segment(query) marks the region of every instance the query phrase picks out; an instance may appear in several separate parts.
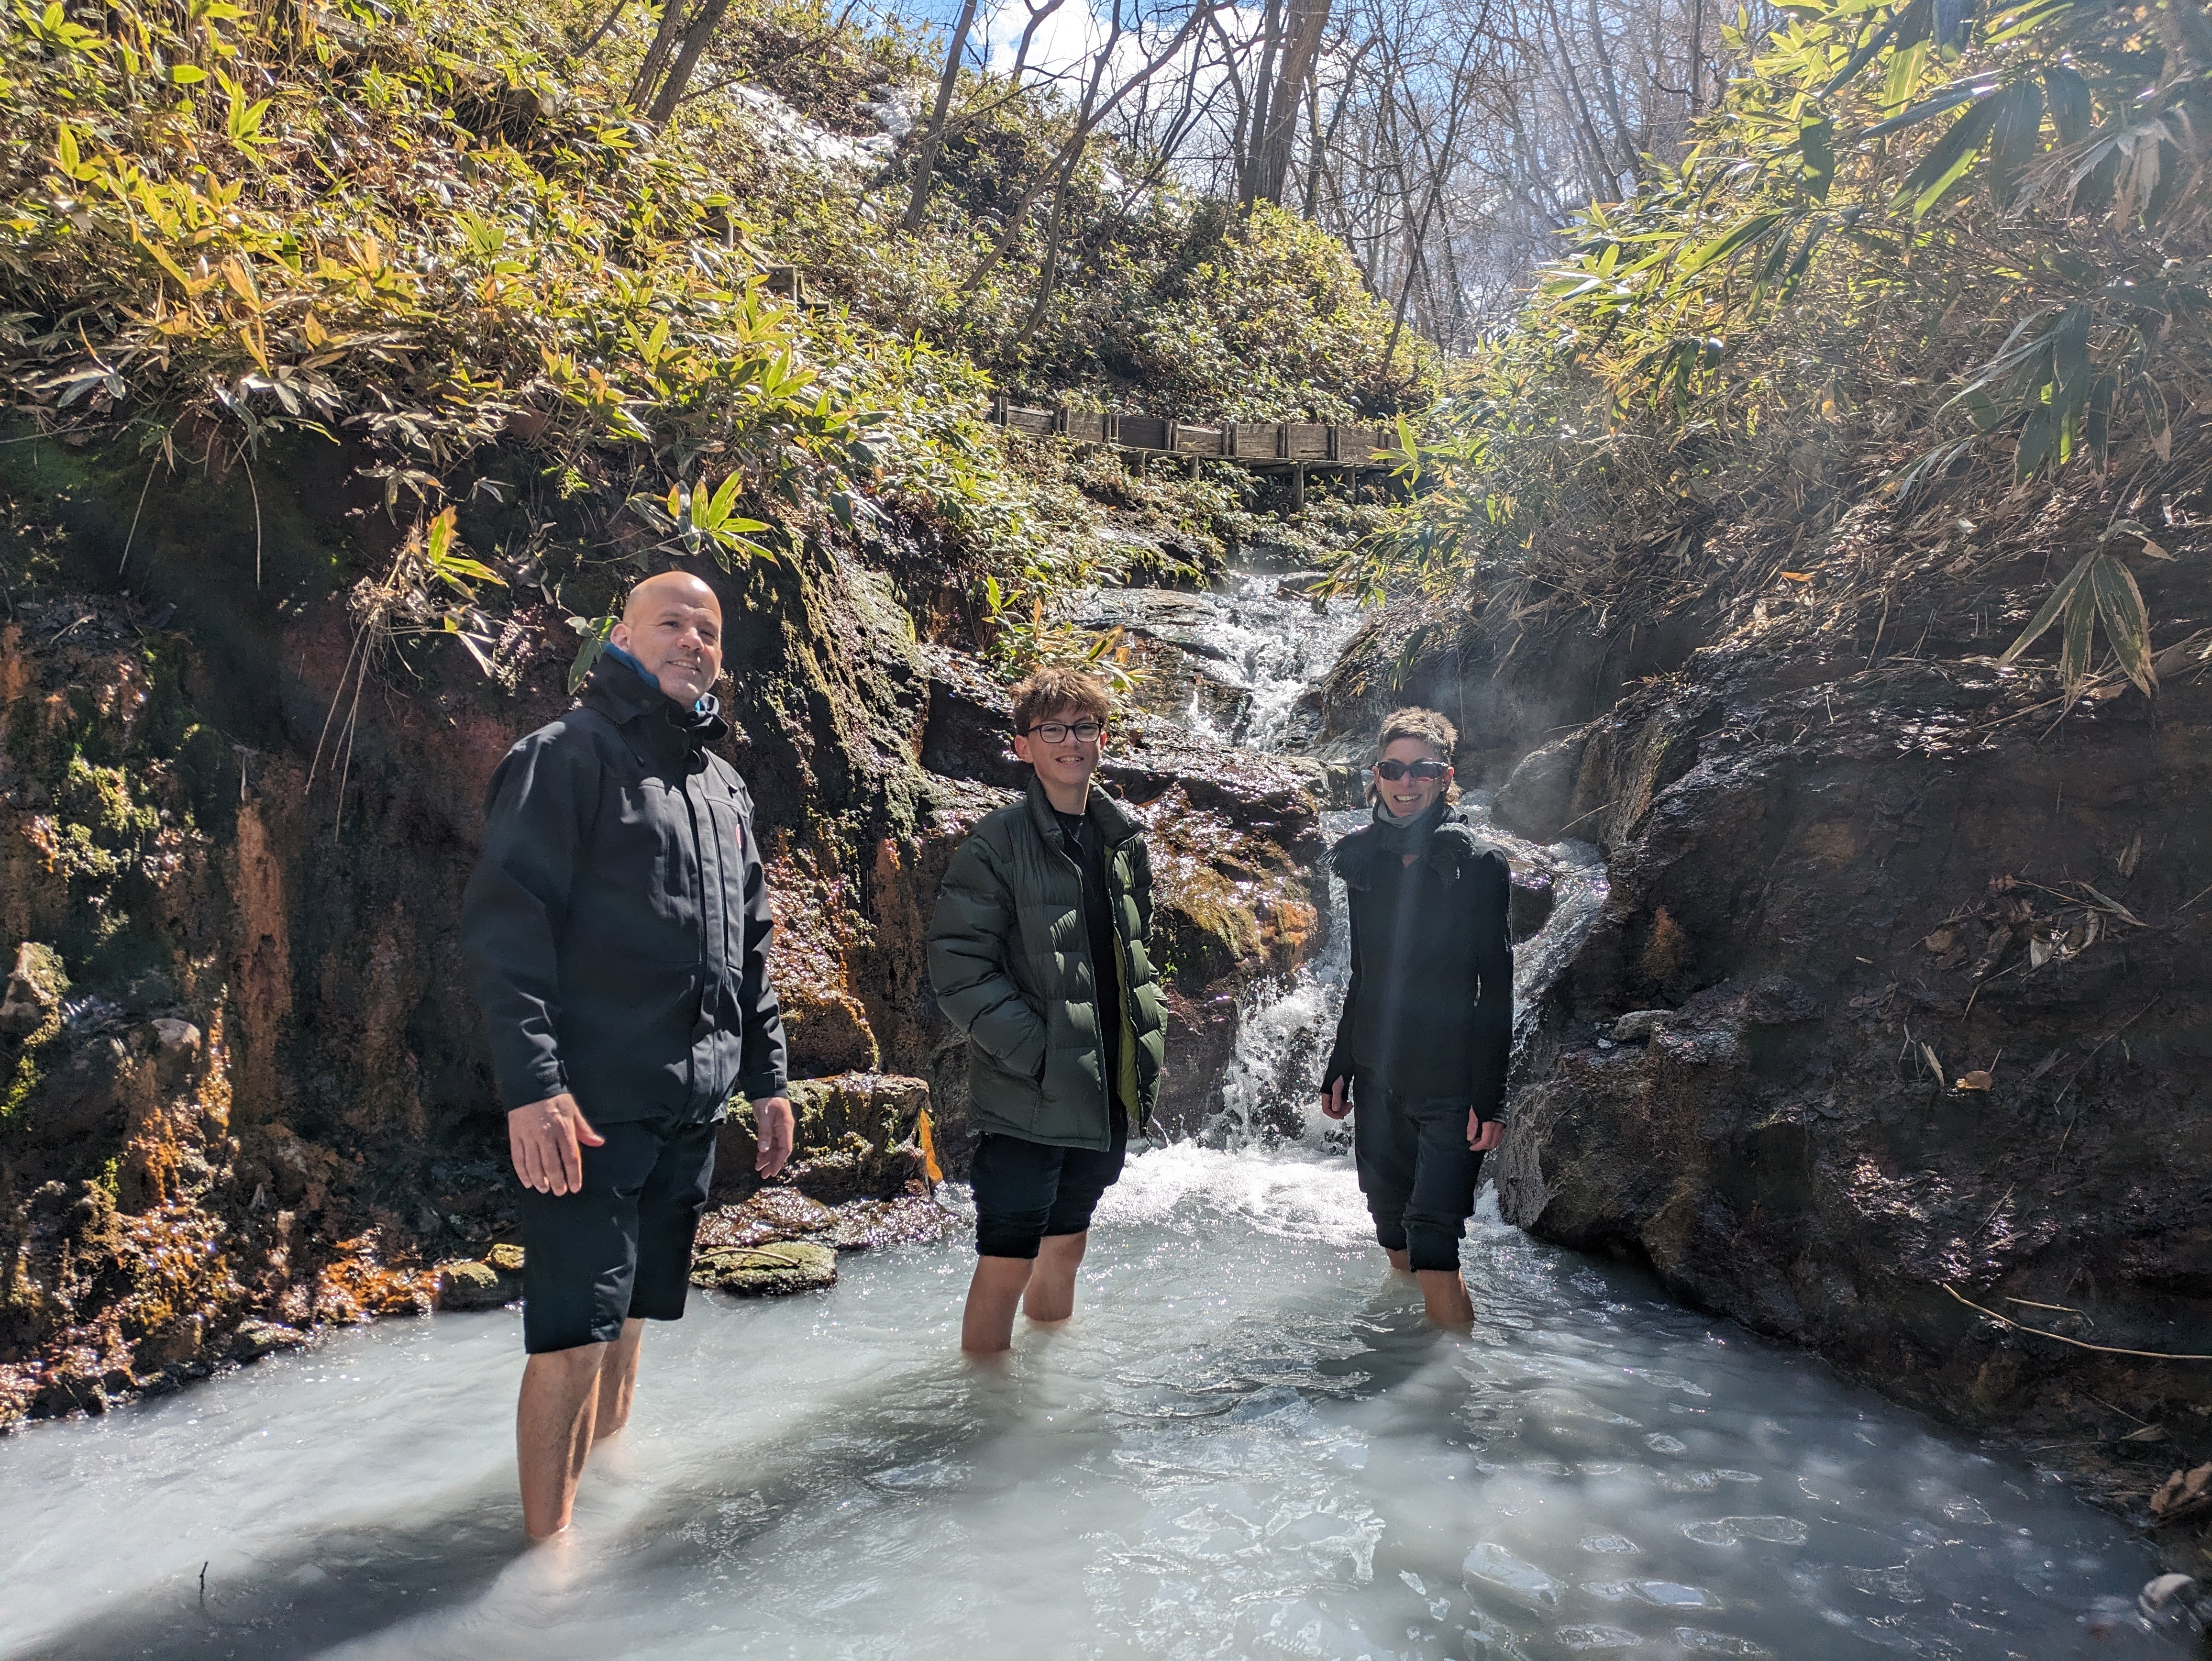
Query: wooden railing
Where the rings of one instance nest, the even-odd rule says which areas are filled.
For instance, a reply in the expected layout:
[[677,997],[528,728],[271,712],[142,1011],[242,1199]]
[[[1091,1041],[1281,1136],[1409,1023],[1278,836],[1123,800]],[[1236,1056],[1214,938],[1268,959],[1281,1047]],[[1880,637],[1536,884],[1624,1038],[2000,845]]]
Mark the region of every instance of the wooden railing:
[[1197,461],[1218,460],[1262,470],[1388,472],[1396,435],[1389,429],[1316,423],[1231,423],[1212,425],[1110,411],[1041,409],[1012,405],[1003,398],[993,401],[989,419],[994,423],[1036,436],[1062,435],[1074,441]]

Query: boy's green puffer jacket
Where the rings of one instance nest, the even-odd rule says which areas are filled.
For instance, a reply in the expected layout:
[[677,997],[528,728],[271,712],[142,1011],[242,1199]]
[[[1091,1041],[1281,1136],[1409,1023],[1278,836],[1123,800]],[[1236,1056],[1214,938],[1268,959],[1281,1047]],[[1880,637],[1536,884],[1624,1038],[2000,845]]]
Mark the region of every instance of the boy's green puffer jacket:
[[969,1042],[971,1120],[976,1129],[1049,1145],[1103,1150],[1112,1146],[1109,1082],[1119,1082],[1133,1127],[1141,1132],[1156,1108],[1164,1050],[1164,1025],[1158,977],[1145,946],[1152,916],[1151,868],[1141,825],[1094,785],[1086,812],[1103,835],[1111,913],[1123,957],[1123,1009],[1104,1014],[1123,1023],[1121,1081],[1105,1080],[1097,996],[1078,865],[1062,851],[1060,828],[1034,776],[1025,798],[983,818],[952,856],[939,898],[928,941],[928,966],[939,1006]]

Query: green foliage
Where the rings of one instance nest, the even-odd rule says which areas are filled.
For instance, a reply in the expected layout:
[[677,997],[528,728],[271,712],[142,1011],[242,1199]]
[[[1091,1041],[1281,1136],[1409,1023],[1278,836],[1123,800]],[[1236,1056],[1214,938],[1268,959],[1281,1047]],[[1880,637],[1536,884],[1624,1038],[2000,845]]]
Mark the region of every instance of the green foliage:
[[[1573,229],[1574,251],[1545,272],[1522,326],[1474,365],[1430,442],[1407,467],[1431,493],[1346,574],[1369,587],[1412,574],[1435,586],[1471,572],[1506,612],[1565,601],[1607,611],[1707,581],[1698,556],[1722,511],[1790,530],[1830,523],[1856,491],[1878,487],[1908,513],[1936,490],[1999,490],[2082,465],[2128,480],[2130,502],[2198,479],[2174,461],[2175,410],[2189,406],[2209,364],[2205,161],[2212,137],[2212,23],[2197,0],[2034,0],[2027,5],[1805,0],[1763,45],[1679,167],[1659,168],[1632,202],[1591,208]],[[2150,691],[2139,600],[2116,557],[2100,553],[2056,601],[2070,621],[2063,669],[2070,686],[2089,671],[2090,622],[2100,618],[2124,668]]]
[[4,60],[6,213],[0,220],[0,354],[22,413],[82,429],[132,423],[173,458],[218,444],[252,448],[288,429],[362,441],[392,505],[403,492],[433,499],[471,453],[504,437],[526,441],[552,471],[643,467],[682,482],[706,461],[764,486],[841,483],[849,463],[850,419],[825,405],[795,315],[760,291],[757,255],[728,216],[730,199],[681,149],[657,144],[604,89],[564,79],[546,27],[514,9],[457,0],[426,4],[145,5],[114,0],[101,32],[70,32],[19,9]]

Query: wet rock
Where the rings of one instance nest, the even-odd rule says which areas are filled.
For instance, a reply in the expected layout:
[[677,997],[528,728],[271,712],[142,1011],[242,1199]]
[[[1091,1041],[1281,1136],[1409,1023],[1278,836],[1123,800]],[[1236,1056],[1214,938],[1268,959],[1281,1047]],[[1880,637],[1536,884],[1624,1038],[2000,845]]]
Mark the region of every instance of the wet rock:
[[[791,1160],[780,1181],[818,1202],[886,1197],[903,1192],[908,1183],[922,1173],[922,1158],[918,1143],[921,1117],[930,1109],[930,1086],[921,1079],[872,1073],[852,1073],[832,1078],[795,1080],[788,1086],[794,1119],[794,1146]],[[761,1186],[756,1171],[757,1137],[751,1104],[742,1103],[733,1107],[718,1133],[714,1196],[724,1200],[744,1196]]]
[[1494,821],[1505,830],[1540,844],[1558,841],[1567,830],[1583,763],[1586,733],[1577,732],[1529,752],[1514,768],[1497,794],[1492,808]]
[[1821,1002],[1787,976],[1771,974],[1759,977],[1744,995],[1742,1010],[1744,1020],[1759,1026],[1782,1026],[1822,1019],[1825,1012]]
[[720,1247],[696,1256],[691,1275],[692,1283],[744,1297],[776,1296],[825,1289],[837,1279],[836,1252],[830,1246],[811,1243],[790,1242],[746,1247]]
[[256,1360],[270,1354],[301,1348],[310,1342],[309,1335],[289,1325],[252,1318],[242,1323],[233,1335],[229,1351],[234,1359],[242,1361]]
[[1516,941],[1528,940],[1540,931],[1551,916],[1554,904],[1554,881],[1549,872],[1516,866],[1511,873],[1508,922],[1510,936]]
[[483,1261],[503,1275],[520,1275],[524,1267],[525,1248],[511,1242],[493,1244],[485,1253]]
[[747,1247],[817,1234],[835,1226],[838,1214],[834,1208],[788,1187],[764,1187],[740,1203],[720,1208],[703,1217],[696,1237],[696,1249],[702,1253],[713,1249]]
[[819,1241],[840,1251],[858,1250],[889,1245],[938,1243],[965,1232],[966,1220],[922,1195],[908,1195],[885,1201],[860,1201],[838,1208],[832,1225],[818,1235]]
[[486,1260],[453,1259],[440,1264],[433,1270],[436,1286],[436,1308],[441,1311],[476,1311],[503,1306],[520,1295],[520,1275],[504,1272]]
[[[2050,691],[1973,663],[1838,664],[1735,642],[1699,656],[1693,673],[1650,683],[1587,733],[1581,790],[1609,806],[1587,832],[1606,849],[1610,897],[1565,977],[1576,1015],[1626,1041],[1650,1016],[1649,1044],[1600,1053],[1562,1040],[1534,1045],[1496,1171],[1503,1215],[1547,1239],[1647,1261],[1678,1296],[1774,1335],[1810,1344],[1854,1374],[1951,1421],[2073,1448],[2156,1425],[2201,1463],[2212,1372],[2156,1357],[2202,1352],[2212,1314],[2212,1147],[2202,1132],[2212,1104],[2212,964],[2189,904],[2212,878],[2212,684],[2178,680],[2163,689],[2154,724],[2136,693],[2079,708],[2045,739],[2051,715],[2021,716]],[[2145,1437],[2115,1456],[2160,1466],[2132,1479],[2137,1505],[2173,1463]],[[2094,1402],[2124,1402],[2131,1419],[2107,1418]]]
[[1649,1039],[1662,1026],[1674,1019],[1674,1011],[1663,1009],[1646,1009],[1630,1012],[1620,1016],[1612,1024],[1611,1037],[1618,1043]]
[[61,1003],[70,986],[58,953],[45,944],[27,940],[18,945],[14,965],[0,999],[0,1036],[18,1038],[28,1037],[47,1023],[58,1021]]

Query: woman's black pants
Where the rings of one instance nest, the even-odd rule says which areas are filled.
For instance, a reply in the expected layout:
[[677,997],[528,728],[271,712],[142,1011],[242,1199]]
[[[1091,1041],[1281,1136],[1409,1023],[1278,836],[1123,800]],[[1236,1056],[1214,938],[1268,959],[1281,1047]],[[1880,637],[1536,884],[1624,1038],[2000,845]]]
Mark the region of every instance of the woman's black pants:
[[1359,1183],[1375,1221],[1377,1241],[1389,1250],[1406,1250],[1413,1270],[1456,1270],[1467,1220],[1473,1212],[1482,1156],[1468,1148],[1467,1129],[1471,1104],[1467,1097],[1406,1098],[1366,1074],[1353,1080],[1355,1158]]

